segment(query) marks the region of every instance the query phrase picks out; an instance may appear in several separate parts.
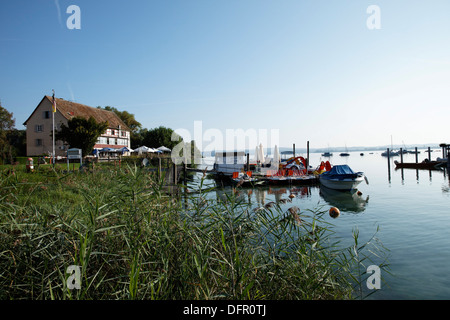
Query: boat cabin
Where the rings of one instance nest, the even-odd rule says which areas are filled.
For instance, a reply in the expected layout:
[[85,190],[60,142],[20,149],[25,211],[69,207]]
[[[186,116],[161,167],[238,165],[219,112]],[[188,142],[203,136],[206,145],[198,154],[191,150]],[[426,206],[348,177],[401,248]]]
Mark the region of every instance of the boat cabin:
[[217,173],[221,173],[225,175],[231,175],[235,172],[239,172],[243,171],[246,163],[246,153],[242,151],[243,152],[215,152],[215,158],[214,169]]

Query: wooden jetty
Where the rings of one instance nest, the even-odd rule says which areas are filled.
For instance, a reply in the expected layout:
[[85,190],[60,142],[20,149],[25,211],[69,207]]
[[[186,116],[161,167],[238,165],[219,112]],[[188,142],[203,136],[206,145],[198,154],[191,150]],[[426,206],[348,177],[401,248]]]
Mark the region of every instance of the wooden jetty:
[[254,171],[249,171],[245,172],[246,176],[240,178],[237,171],[234,175],[225,175],[220,172],[214,170],[210,170],[193,168],[186,168],[187,171],[210,174],[212,174],[217,182],[228,184],[232,184],[240,186],[250,186],[257,187],[255,186],[274,185],[314,185],[319,183],[318,176],[313,174],[295,175],[267,175],[263,173]]
[[[421,162],[418,162],[418,153],[419,153],[416,146],[414,153],[415,153],[415,162],[408,162],[410,163],[403,162],[403,152],[401,147],[400,150],[400,162],[396,160],[394,163],[396,165],[396,169],[400,169],[407,168],[414,169],[437,170],[441,170],[449,165],[448,158],[449,145],[445,144],[441,144],[442,150],[443,159],[431,160],[431,154],[432,150],[429,146],[427,152],[429,157],[425,159]],[[389,154],[389,148],[388,151]],[[447,158],[444,157],[447,156]]]

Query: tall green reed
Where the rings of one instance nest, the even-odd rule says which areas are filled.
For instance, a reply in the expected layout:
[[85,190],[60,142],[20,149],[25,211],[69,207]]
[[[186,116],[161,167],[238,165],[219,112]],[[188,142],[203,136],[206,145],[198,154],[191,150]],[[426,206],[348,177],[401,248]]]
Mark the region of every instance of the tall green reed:
[[[351,252],[341,249],[334,240],[332,228],[324,219],[325,210],[301,211],[293,207],[284,212],[280,206],[254,208],[231,193],[224,193],[224,197],[212,197],[215,187],[207,185],[203,175],[195,187],[181,186],[187,191],[181,199],[164,193],[164,181],[144,168],[127,165],[119,169],[96,170],[92,173],[68,174],[58,173],[54,182],[41,189],[42,181],[21,185],[19,179],[2,180],[0,196],[12,198],[14,193],[15,202],[1,203],[0,208],[0,288],[0,298],[7,299],[274,299],[344,299],[353,298],[355,280],[363,281],[352,273],[360,263]],[[66,268],[71,265],[81,266],[81,289],[68,289]],[[358,253],[368,247],[357,246]],[[45,203],[45,198],[60,199]]]

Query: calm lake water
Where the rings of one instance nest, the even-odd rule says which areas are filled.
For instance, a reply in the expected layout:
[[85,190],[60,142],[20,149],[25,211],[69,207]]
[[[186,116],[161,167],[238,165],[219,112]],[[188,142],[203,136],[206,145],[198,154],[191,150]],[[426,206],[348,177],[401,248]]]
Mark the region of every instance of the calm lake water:
[[[381,271],[383,279],[380,290],[370,296],[369,299],[450,299],[450,279],[447,275],[450,263],[450,187],[449,178],[445,171],[436,171],[408,169],[395,170],[394,160],[400,161],[400,157],[392,157],[389,171],[387,157],[380,156],[382,151],[364,151],[364,157],[358,152],[351,152],[349,157],[341,157],[337,152],[330,158],[321,157],[321,153],[310,153],[310,164],[314,167],[324,160],[330,160],[332,165],[347,164],[356,172],[363,171],[368,178],[369,184],[362,182],[357,189],[362,192],[361,196],[331,192],[325,192],[319,187],[305,187],[295,186],[255,188],[244,195],[256,206],[287,197],[292,191],[297,195],[290,204],[282,204],[287,207],[296,206],[303,211],[321,206],[325,209],[335,205],[342,213],[336,220],[326,215],[326,221],[332,223],[337,236],[343,239],[343,243],[353,244],[352,230],[359,229],[359,242],[368,241],[374,234],[387,250],[389,273]],[[415,162],[415,154],[405,154],[403,162]],[[428,153],[420,149],[419,162],[427,157]],[[435,150],[431,156],[433,160],[437,157],[442,157],[442,152]],[[204,160],[211,169],[214,158],[208,158]]]

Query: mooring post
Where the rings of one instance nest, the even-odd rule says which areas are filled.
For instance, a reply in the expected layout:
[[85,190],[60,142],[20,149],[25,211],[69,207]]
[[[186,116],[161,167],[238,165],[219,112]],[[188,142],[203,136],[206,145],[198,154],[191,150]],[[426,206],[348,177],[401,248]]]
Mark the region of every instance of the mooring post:
[[415,162],[418,163],[418,149],[419,148],[415,147]]
[[174,185],[176,185],[178,181],[177,176],[177,166],[174,162],[173,164],[173,181]]
[[402,164],[403,162],[403,150],[404,149],[400,148],[400,158]]
[[388,169],[388,177],[389,183],[391,179],[390,172],[390,150],[391,149],[387,148],[387,153]]
[[429,146],[428,149],[428,160],[431,161],[431,150]]
[[293,145],[293,155],[295,158],[295,142]]
[[158,157],[158,176],[160,182],[161,179],[161,157]]
[[307,167],[306,170],[308,170],[309,166],[309,141],[307,141],[307,156],[306,163]]
[[246,158],[246,171],[249,171],[250,170],[249,163],[249,153],[247,153]]
[[[447,156],[447,174],[449,174],[450,170],[450,145],[448,145],[446,146]],[[449,176],[450,178],[450,175]]]

